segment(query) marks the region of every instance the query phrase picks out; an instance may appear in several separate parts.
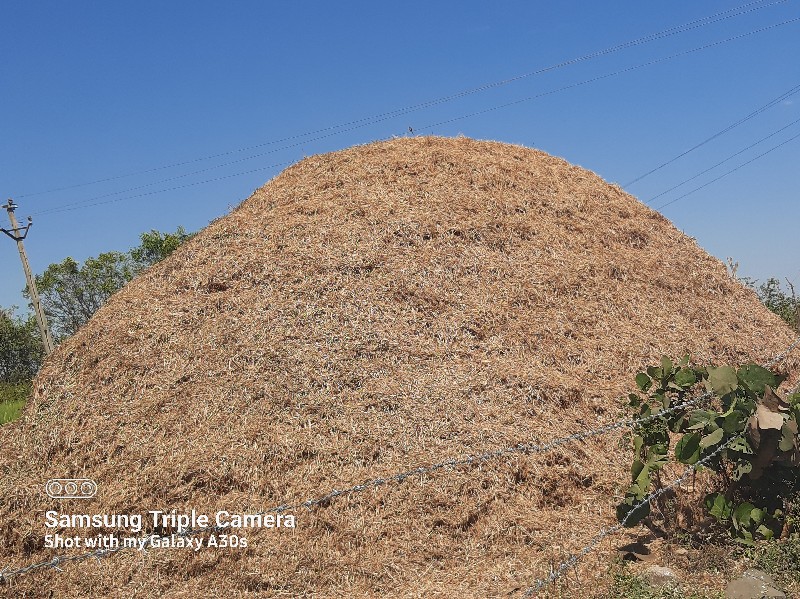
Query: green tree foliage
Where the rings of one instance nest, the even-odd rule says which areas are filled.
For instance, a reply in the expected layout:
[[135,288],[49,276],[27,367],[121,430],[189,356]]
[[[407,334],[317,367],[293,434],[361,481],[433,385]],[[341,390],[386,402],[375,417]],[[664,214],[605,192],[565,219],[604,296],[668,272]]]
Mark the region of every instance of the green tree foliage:
[[738,277],[739,263],[728,257],[727,262],[728,270],[731,277],[741,282],[755,291],[762,303],[770,310],[779,316],[796,331],[800,332],[800,298],[797,297],[793,283],[787,279],[789,294],[784,290],[778,278],[771,277],[759,285],[757,280],[750,277]]
[[0,384],[12,386],[30,380],[39,368],[43,354],[43,350],[36,323],[31,315],[26,320],[13,316],[13,308],[8,310],[0,308]]
[[81,264],[69,256],[60,263],[51,264],[42,275],[36,275],[36,282],[43,308],[49,320],[54,337],[59,341],[73,334],[117,291],[143,270],[168,256],[182,243],[193,236],[180,227],[173,233],[164,233],[154,230],[144,233],[140,237],[141,244],[127,252],[108,252],[88,258]]
[[51,264],[42,275],[36,275],[36,283],[44,310],[49,320],[54,337],[59,340],[74,334],[108,299],[111,295],[133,278],[134,268],[129,256],[119,252],[107,252],[101,254],[96,258],[90,257],[81,265],[70,256],[59,263]]
[[183,227],[179,227],[174,233],[162,233],[156,230],[140,234],[140,245],[130,251],[130,255],[138,272],[164,259],[182,244],[193,236],[193,234],[188,234]]
[[754,283],[749,284],[754,289],[762,302],[769,309],[778,315],[796,330],[800,331],[800,299],[796,296],[793,285],[789,283],[790,293],[785,292],[782,287],[780,281],[776,278],[769,278],[767,281],[756,287]]
[[[631,482],[624,499],[617,507],[617,518],[629,527],[650,516],[650,488],[660,486],[659,471],[672,460],[689,466],[708,459],[704,466],[718,474],[720,489],[706,495],[703,504],[707,513],[725,526],[737,541],[748,545],[758,538],[771,538],[782,533],[787,523],[788,501],[800,491],[800,439],[797,432],[800,419],[800,392],[782,396],[775,391],[782,381],[782,377],[758,365],[747,364],[737,369],[729,367],[691,367],[687,356],[677,364],[667,357],[636,376],[636,384],[644,395],[630,394],[629,403],[639,416],[650,419],[633,430],[634,459],[631,469]],[[704,400],[688,407],[684,403],[698,388],[705,388]]]
[[[61,262],[49,265],[43,274],[35,276],[41,302],[55,338],[60,341],[76,332],[113,294],[146,268],[164,259],[192,235],[180,227],[173,233],[162,233],[154,229],[140,235],[140,245],[125,253],[109,252],[88,258],[82,265],[69,256]],[[0,424],[16,418],[30,392],[32,379],[38,370],[43,356],[43,349],[34,317],[30,313],[24,320],[14,316],[14,308],[6,310],[0,307]],[[23,293],[28,298],[27,288]]]

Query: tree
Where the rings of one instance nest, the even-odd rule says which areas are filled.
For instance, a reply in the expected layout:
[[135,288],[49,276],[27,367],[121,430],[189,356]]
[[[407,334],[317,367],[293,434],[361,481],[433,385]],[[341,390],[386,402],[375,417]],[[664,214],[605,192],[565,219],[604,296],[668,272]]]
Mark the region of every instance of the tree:
[[81,265],[69,256],[60,263],[51,264],[42,275],[36,275],[36,284],[39,291],[41,303],[48,318],[55,338],[61,340],[75,333],[108,299],[111,295],[131,280],[135,271],[128,255],[118,252],[101,253],[97,258],[90,257]]
[[756,292],[759,298],[766,307],[780,317],[796,330],[800,331],[800,299],[796,296],[794,287],[792,283],[787,281],[791,293],[786,293],[782,288],[780,282],[777,278],[771,277],[765,282],[756,287],[754,282],[748,282],[748,285],[752,287]]
[[0,308],[0,383],[16,384],[28,381],[34,376],[40,366],[43,355],[43,348],[39,337],[37,325],[33,316],[29,314],[26,319],[13,316],[14,308],[8,309]]
[[112,295],[145,269],[165,258],[181,244],[194,235],[188,234],[181,226],[173,233],[164,233],[154,230],[140,235],[141,244],[125,253],[117,252],[102,253],[97,258],[89,257],[82,265],[69,256],[61,262],[49,265],[43,274],[35,277],[43,308],[49,320],[54,337],[59,341],[75,333]]
[[131,249],[130,255],[138,272],[162,260],[168,256],[184,242],[192,237],[195,234],[187,234],[183,227],[178,227],[174,233],[161,233],[154,229],[140,235],[141,244],[135,248]]

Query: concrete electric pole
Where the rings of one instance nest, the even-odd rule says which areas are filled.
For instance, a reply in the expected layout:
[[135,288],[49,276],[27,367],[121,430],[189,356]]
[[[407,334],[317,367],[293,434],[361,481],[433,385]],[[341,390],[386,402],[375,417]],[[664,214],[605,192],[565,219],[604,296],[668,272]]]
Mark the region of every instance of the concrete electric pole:
[[33,305],[35,314],[40,332],[45,354],[48,355],[53,351],[54,344],[44,311],[41,306],[35,282],[24,248],[23,241],[32,225],[32,219],[28,216],[28,223],[24,229],[19,226],[15,217],[14,211],[17,207],[10,198],[7,204],[3,206],[7,211],[12,228],[8,230],[0,228],[0,230],[16,242],[27,281],[29,294]]

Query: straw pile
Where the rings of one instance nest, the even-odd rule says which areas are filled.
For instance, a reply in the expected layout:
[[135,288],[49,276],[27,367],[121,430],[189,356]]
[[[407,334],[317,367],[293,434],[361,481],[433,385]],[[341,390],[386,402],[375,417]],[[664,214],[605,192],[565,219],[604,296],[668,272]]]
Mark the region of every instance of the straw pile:
[[[314,497],[373,478],[456,456],[564,435],[614,421],[623,413],[619,397],[632,390],[632,375],[665,353],[720,363],[764,360],[789,345],[793,334],[721,265],[658,214],[594,174],[531,148],[468,139],[407,138],[310,157],[288,169],[112,298],[78,334],[63,343],[43,367],[22,421],[0,428],[0,565],[16,567],[68,552],[43,549],[45,511],[109,514],[143,513],[156,509],[253,512]],[[21,577],[0,592],[32,596],[53,589],[58,596],[267,596],[501,596],[525,587],[570,551],[579,550],[598,529],[613,522],[614,495],[628,482],[629,451],[618,451],[619,433],[564,447],[545,455],[491,461],[339,498],[315,510],[298,510],[295,530],[245,530],[247,549],[130,551]],[[566,597],[603,588],[611,543],[605,543],[561,588]],[[94,478],[100,489],[94,500],[50,500],[42,491],[45,480],[65,476]],[[780,367],[796,374],[797,351]]]

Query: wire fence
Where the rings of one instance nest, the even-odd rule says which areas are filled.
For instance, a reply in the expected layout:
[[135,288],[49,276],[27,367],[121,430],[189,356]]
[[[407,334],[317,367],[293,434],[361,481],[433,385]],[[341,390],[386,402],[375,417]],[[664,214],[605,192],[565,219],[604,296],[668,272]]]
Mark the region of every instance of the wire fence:
[[[431,465],[421,466],[385,477],[375,478],[344,489],[335,489],[321,496],[296,503],[278,505],[258,513],[257,515],[279,514],[299,508],[310,509],[328,503],[337,498],[362,492],[392,483],[401,483],[412,477],[427,475],[445,469],[451,469],[462,466],[470,466],[498,458],[515,454],[535,454],[546,453],[573,442],[609,433],[617,429],[634,427],[645,424],[669,413],[692,406],[710,396],[709,392],[687,401],[644,417],[621,420],[592,430],[583,431],[553,440],[545,444],[523,443],[479,454],[473,454],[445,460]],[[131,547],[120,547],[96,550],[77,555],[62,555],[47,561],[36,563],[17,569],[6,568],[0,571],[0,581],[23,575],[39,569],[52,568],[59,570],[59,566],[67,562],[106,557]],[[176,536],[185,537],[220,531],[229,527],[219,526],[211,526],[180,531]],[[147,549],[153,542],[153,536],[140,537],[139,549]]]
[[800,345],[800,337],[797,337],[786,349],[775,356],[770,360],[763,364],[763,368],[770,368],[775,365],[784,360],[794,349]]
[[552,570],[549,576],[538,580],[524,592],[523,597],[527,598],[532,597],[538,592],[548,586],[577,564],[579,560],[592,551],[607,537],[623,529],[627,524],[629,519],[641,508],[650,502],[685,482],[698,468],[708,463],[730,445],[737,437],[732,437],[725,443],[721,445],[711,453],[694,464],[686,468],[681,476],[670,483],[649,494],[638,503],[634,505],[621,522],[611,527],[603,529],[597,534],[592,539],[581,551],[565,560],[556,568]]
[[[402,483],[408,479],[462,466],[471,466],[491,460],[517,454],[543,454],[574,442],[610,433],[615,430],[640,426],[674,412],[691,407],[712,396],[712,392],[707,392],[665,409],[637,418],[624,419],[593,429],[579,432],[544,443],[522,443],[483,453],[466,455],[415,468],[384,477],[375,478],[343,489],[335,489],[323,495],[300,502],[282,504],[260,512],[255,515],[279,514],[301,508],[310,509],[327,504],[338,498],[359,493],[393,483]],[[556,580],[572,567],[583,557],[597,547],[602,540],[624,527],[630,514],[670,489],[680,485],[688,475],[727,447],[732,439],[687,470],[685,474],[668,485],[649,495],[633,508],[622,522],[598,533],[586,547],[560,564],[548,577],[537,580],[525,593],[524,597],[529,597]],[[54,558],[15,569],[7,567],[0,571],[0,584],[8,583],[11,579],[42,569],[54,569],[62,572],[60,566],[70,562],[79,562],[91,559],[98,560],[135,547],[122,545],[116,547],[99,549],[76,555],[61,555]],[[218,525],[184,530],[175,534],[183,538],[228,530],[230,525]],[[800,336],[784,350],[762,365],[769,368],[782,361],[800,344]],[[135,549],[145,551],[155,542],[156,534],[140,537]],[[800,390],[800,382],[794,391]]]

